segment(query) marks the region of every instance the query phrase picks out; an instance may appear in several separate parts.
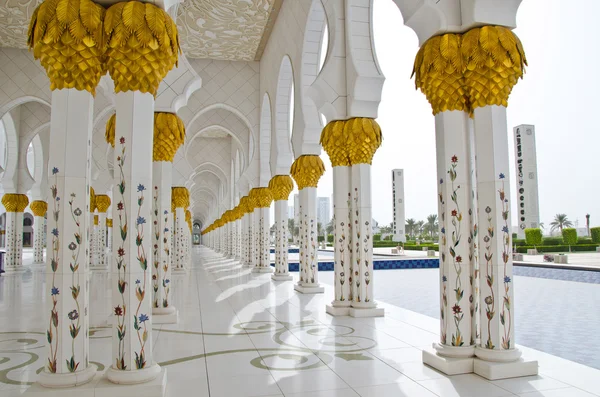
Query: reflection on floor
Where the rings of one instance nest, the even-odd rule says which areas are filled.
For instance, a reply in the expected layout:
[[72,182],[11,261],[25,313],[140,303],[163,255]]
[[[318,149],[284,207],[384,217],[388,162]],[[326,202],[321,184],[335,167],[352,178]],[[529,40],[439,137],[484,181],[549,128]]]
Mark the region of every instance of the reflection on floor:
[[[438,321],[428,317],[384,303],[387,317],[375,319],[334,318],[325,314],[325,304],[332,300],[333,291],[328,285],[323,295],[302,295],[293,291],[292,282],[273,283],[268,274],[257,275],[238,263],[224,258],[204,248],[194,248],[194,267],[188,276],[173,276],[174,303],[180,311],[179,325],[154,326],[153,347],[155,360],[168,369],[168,395],[173,396],[386,396],[485,396],[576,397],[600,395],[600,371],[523,347],[524,354],[540,361],[540,376],[491,382],[473,375],[447,377],[421,364],[421,349],[437,340]],[[43,312],[45,276],[42,269],[31,267],[27,272],[0,278],[0,396],[7,397],[19,395],[37,379],[37,374],[44,365],[45,342]],[[90,280],[90,311],[93,328],[90,334],[90,360],[102,371],[111,364],[110,299],[111,293],[108,273],[93,273]]]

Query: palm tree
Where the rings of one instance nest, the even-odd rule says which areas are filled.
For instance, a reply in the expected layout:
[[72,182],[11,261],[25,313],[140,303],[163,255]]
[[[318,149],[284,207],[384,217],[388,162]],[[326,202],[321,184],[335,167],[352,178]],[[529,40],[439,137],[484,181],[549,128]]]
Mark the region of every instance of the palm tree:
[[422,234],[425,223],[426,222],[422,221],[423,220],[417,222],[414,229],[415,229],[415,234],[419,235]]
[[407,235],[411,237],[413,236],[414,228],[416,224],[416,222],[413,218],[409,218],[411,219],[406,220],[405,230]]
[[437,218],[437,214],[432,214],[427,217],[427,229],[429,230],[431,238],[433,238],[434,232],[437,230],[438,226]]
[[554,219],[550,224],[551,228],[551,232],[556,231],[554,230],[559,229],[562,235],[563,228],[568,228],[573,226],[572,222],[568,220],[567,215],[565,214],[556,214],[556,215]]

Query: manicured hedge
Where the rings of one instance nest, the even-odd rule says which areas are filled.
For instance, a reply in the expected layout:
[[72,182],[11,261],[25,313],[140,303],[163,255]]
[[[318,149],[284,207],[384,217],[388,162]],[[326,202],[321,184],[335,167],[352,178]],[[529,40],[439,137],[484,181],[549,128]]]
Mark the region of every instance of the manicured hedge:
[[537,228],[528,228],[524,230],[526,238],[526,244],[531,246],[535,246],[542,245],[542,234],[541,229]]
[[567,228],[563,229],[562,234],[563,240],[565,245],[576,245],[577,243],[577,233],[576,229],[572,228]]
[[592,243],[600,243],[600,227],[594,227],[590,229]]
[[[546,253],[569,252],[569,245],[555,245],[547,246],[541,245],[543,246],[532,247],[534,246],[525,246],[517,247],[517,252],[526,254],[528,249],[536,249],[540,253]],[[583,245],[574,245],[570,246],[572,252],[586,252],[595,251],[599,244],[589,244]]]
[[373,241],[381,241],[381,234],[374,234],[373,237]]
[[327,242],[329,243],[333,243],[334,239],[334,235],[333,234],[329,234],[327,237]]
[[318,236],[318,242],[323,242],[325,240],[325,236]]

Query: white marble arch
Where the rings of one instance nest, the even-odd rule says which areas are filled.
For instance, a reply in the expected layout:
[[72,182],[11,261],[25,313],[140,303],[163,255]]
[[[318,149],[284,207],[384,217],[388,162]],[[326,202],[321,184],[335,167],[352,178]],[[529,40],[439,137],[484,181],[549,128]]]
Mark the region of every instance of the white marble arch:
[[[294,154],[291,147],[292,131],[291,123],[296,119],[292,113],[296,109],[290,109],[291,105],[292,96],[295,92],[294,87],[294,77],[293,70],[290,58],[286,55],[282,59],[279,71],[277,87],[275,108],[274,127],[271,133],[271,154],[270,163],[272,175],[288,175],[290,171],[290,167],[294,159]],[[266,93],[263,103],[263,110],[265,107],[265,102],[269,99]]]
[[241,150],[241,159],[242,173],[247,168],[247,164],[245,160],[245,153],[244,146],[237,135],[232,131],[228,128],[222,125],[216,124],[212,124],[204,127],[195,133],[190,136],[192,138],[186,139],[186,143],[183,149],[184,153],[184,157],[188,163],[193,169],[192,163],[189,159],[189,151],[192,146],[193,141],[198,138],[202,138],[202,135],[210,131],[219,131],[225,133],[230,136],[235,143],[239,154]]
[[271,178],[272,171],[269,166],[270,158],[273,154],[271,134],[272,128],[271,121],[271,103],[267,93],[264,93],[261,109],[260,127],[259,164],[259,186],[266,187],[268,184]]
[[5,104],[0,107],[0,119],[2,119],[8,112],[17,107],[21,105],[25,104],[29,102],[36,102],[45,105],[49,107],[51,106],[49,102],[39,97],[33,96],[22,96],[11,101]]
[[[295,156],[297,157],[303,154],[312,154],[319,155],[321,150],[320,141],[321,132],[324,126],[315,102],[308,94],[308,90],[320,72],[320,62],[323,40],[329,41],[329,37],[323,37],[327,24],[327,20],[324,8],[321,0],[313,0],[309,12],[303,39],[301,64],[300,68],[300,89],[295,90],[295,103],[299,103],[300,107],[294,106],[301,111],[301,116],[295,119],[293,128],[292,141]],[[337,76],[338,79],[344,76]]]

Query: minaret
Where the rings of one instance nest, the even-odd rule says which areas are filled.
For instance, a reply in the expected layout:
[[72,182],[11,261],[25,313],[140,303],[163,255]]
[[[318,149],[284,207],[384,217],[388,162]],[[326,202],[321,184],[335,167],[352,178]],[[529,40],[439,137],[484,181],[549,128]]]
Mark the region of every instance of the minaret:
[[393,240],[397,242],[406,242],[405,227],[405,217],[404,194],[404,180],[403,169],[392,169],[392,182],[393,204]]
[[535,138],[535,125],[520,125],[513,128],[514,136],[515,158],[516,180],[518,227],[518,238],[525,238],[524,230],[527,228],[538,228],[540,223],[539,210],[537,160]]

